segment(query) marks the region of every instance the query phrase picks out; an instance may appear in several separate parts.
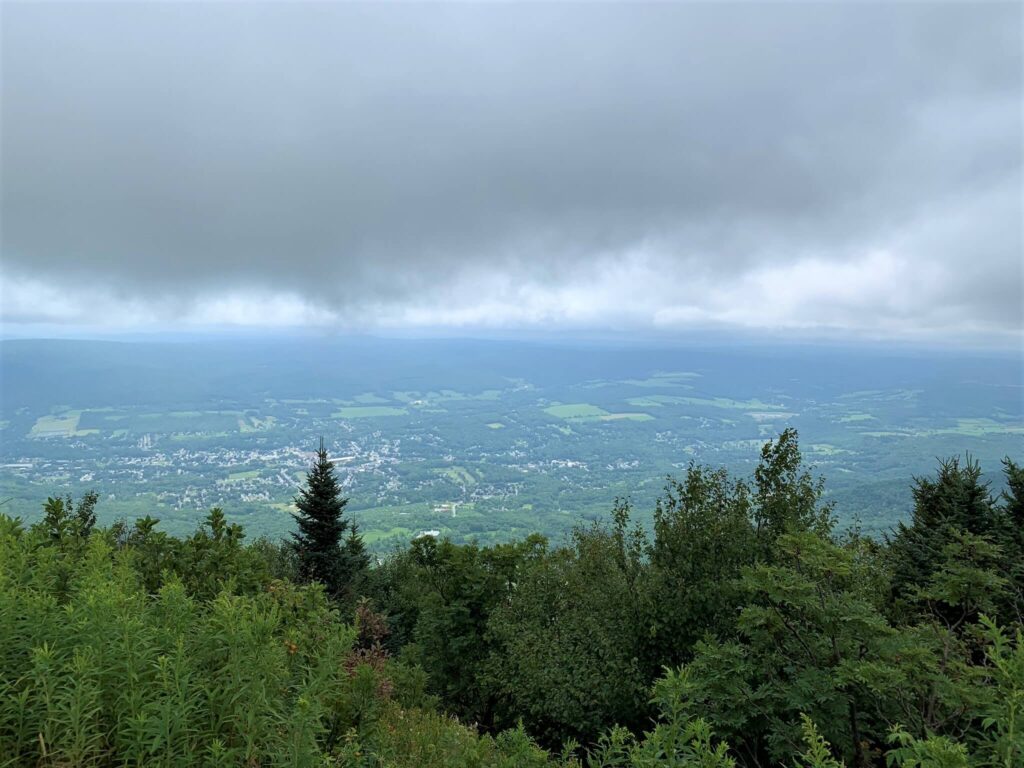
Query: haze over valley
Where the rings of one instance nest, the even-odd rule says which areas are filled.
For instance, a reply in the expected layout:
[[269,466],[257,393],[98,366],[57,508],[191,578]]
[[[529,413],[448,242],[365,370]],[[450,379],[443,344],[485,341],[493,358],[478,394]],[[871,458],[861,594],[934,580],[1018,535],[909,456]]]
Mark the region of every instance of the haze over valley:
[[745,473],[757,462],[762,444],[790,426],[798,429],[807,459],[826,482],[841,523],[881,534],[907,515],[912,502],[907,477],[932,471],[938,458],[969,452],[995,473],[1003,456],[1017,454],[1024,443],[1019,354],[856,347],[730,344],[692,344],[360,338],[346,341],[309,340],[164,342],[6,341],[0,347],[3,392],[0,490],[7,512],[38,520],[48,495],[98,490],[101,521],[152,515],[171,533],[189,533],[210,507],[218,506],[252,533],[280,537],[292,529],[293,500],[320,436],[324,437],[359,526],[371,548],[381,553],[430,530],[458,541],[504,542],[538,530],[557,539],[580,522],[606,518],[616,497],[630,498],[647,523],[666,479],[696,461]]

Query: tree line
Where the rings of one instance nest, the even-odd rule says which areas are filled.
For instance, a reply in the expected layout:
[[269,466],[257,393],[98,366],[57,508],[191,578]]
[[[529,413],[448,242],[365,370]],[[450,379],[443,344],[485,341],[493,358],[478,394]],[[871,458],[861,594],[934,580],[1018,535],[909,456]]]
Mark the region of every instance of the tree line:
[[750,478],[695,464],[668,482],[648,528],[637,524],[628,500],[616,500],[606,522],[579,527],[561,544],[534,537],[489,547],[424,537],[371,564],[322,444],[296,502],[296,532],[290,542],[244,541],[244,531],[215,509],[190,538],[161,534],[154,519],[97,527],[94,497],[48,500],[43,521],[32,526],[0,516],[0,766],[44,765],[647,766],[833,768],[1023,768],[1024,750],[1024,468],[1006,458],[1004,492],[994,494],[973,458],[944,460],[933,476],[912,479],[913,514],[882,540],[838,529],[822,483],[804,467],[795,430],[767,443]]

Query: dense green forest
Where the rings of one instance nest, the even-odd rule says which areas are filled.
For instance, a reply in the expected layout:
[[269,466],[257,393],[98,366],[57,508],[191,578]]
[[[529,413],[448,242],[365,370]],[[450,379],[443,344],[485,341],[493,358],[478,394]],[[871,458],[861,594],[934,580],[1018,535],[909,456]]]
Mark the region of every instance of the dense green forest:
[[95,496],[49,499],[43,520],[32,525],[0,516],[0,766],[640,766],[849,768],[1022,768],[1024,755],[1024,468],[1006,458],[1004,492],[993,493],[972,458],[944,460],[930,476],[912,479],[914,514],[884,538],[837,530],[821,481],[805,470],[794,430],[767,443],[749,478],[694,464],[667,485],[645,527],[626,501],[611,502],[607,520],[579,527],[561,543],[536,536],[487,547],[422,537],[371,565],[327,466],[314,467],[297,505],[301,529],[291,542],[246,538],[217,508],[190,537],[170,537],[153,517],[98,527]]

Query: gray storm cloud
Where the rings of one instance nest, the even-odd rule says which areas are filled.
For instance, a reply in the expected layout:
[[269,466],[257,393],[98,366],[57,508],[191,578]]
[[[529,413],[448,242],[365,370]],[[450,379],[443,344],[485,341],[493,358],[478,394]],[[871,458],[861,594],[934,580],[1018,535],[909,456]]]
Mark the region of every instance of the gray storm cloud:
[[372,325],[728,325],[941,333],[954,328],[1016,335],[1022,328],[1022,9],[1018,4],[810,4],[492,5],[4,3],[2,14],[2,239],[5,321],[76,321],[99,310],[116,320]]

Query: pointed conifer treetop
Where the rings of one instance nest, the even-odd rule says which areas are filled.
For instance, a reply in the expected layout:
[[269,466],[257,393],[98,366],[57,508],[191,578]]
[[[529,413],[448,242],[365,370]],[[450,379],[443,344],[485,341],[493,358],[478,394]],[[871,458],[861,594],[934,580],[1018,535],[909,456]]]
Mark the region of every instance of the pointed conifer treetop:
[[294,544],[299,556],[299,565],[302,578],[307,581],[318,581],[323,583],[329,594],[337,594],[344,586],[346,568],[342,561],[341,542],[351,523],[342,516],[348,500],[341,495],[341,488],[321,436],[320,445],[313,465],[307,473],[306,485],[295,499],[298,512],[293,514],[299,530],[293,534]]

